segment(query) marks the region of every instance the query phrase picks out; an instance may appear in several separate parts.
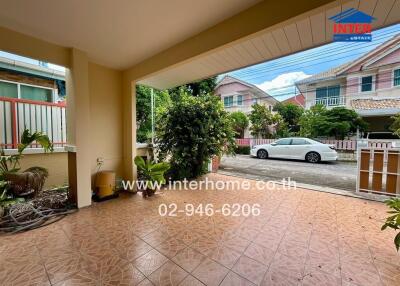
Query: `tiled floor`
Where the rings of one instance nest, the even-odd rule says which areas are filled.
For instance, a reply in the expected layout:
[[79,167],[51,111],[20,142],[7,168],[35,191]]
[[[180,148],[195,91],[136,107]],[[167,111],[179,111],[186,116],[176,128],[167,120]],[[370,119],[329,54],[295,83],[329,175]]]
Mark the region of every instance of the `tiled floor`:
[[[390,231],[381,232],[380,228],[387,208],[381,203],[304,190],[289,191],[276,188],[264,191],[256,191],[253,180],[252,190],[242,191],[193,191],[185,190],[165,192],[149,199],[143,199],[140,195],[128,196],[92,206],[47,227],[9,237],[0,237],[0,285],[204,285],[341,285],[345,286],[390,285],[400,285],[400,255],[396,252],[392,240],[395,233]],[[220,214],[212,216],[186,216],[180,212],[177,217],[161,217],[158,213],[158,206],[163,203],[177,203],[180,210],[184,208],[185,203],[200,204],[212,203],[217,210],[225,203],[260,203],[261,215],[257,217],[225,217]],[[238,179],[230,177],[210,175],[210,179]]]

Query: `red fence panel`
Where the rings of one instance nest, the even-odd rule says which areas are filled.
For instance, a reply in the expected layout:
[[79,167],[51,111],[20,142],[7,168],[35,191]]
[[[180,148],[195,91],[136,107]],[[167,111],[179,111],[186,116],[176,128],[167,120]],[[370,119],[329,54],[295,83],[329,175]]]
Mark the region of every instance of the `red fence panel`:
[[[11,98],[0,97],[0,121],[4,124],[0,124],[0,146],[6,149],[16,149],[19,143],[19,139],[24,129],[28,129],[32,132],[42,132],[49,136],[55,147],[61,147],[65,145],[67,140],[66,133],[66,103],[53,103]],[[40,146],[37,144],[33,144],[29,147],[36,148]]]

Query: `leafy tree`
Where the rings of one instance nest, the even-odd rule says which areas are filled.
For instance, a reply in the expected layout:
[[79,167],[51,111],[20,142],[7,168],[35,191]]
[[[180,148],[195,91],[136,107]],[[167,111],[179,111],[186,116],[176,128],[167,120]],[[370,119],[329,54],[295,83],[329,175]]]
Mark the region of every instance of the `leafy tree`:
[[342,140],[347,136],[354,134],[357,130],[364,131],[368,129],[368,125],[354,110],[343,107],[336,107],[327,111],[327,115],[329,122],[327,132],[330,136],[335,136],[335,138]]
[[[148,142],[151,137],[151,88],[137,84],[136,89],[136,107],[137,112],[136,116],[137,122],[137,142]],[[167,105],[171,102],[168,92],[153,89],[156,109],[161,109]]]
[[232,125],[234,130],[236,133],[236,138],[243,138],[245,129],[248,128],[249,124],[249,120],[246,115],[246,114],[240,111],[238,111],[230,113],[230,117],[232,121]]
[[326,106],[321,105],[316,105],[305,111],[302,115],[299,120],[300,130],[300,135],[305,137],[314,138],[319,136],[323,136],[324,130],[319,129],[327,122],[326,112],[327,112]]
[[367,123],[353,110],[342,107],[336,107],[329,110],[323,105],[314,105],[311,109],[304,112],[299,121],[301,127],[300,132],[301,136],[310,137],[327,136],[336,138],[342,140],[346,137],[356,132],[358,130],[363,131],[367,129],[368,127]]
[[393,131],[394,134],[400,137],[400,113],[397,114],[391,117],[393,119],[393,123],[390,125],[389,129]]
[[258,138],[271,138],[272,136],[271,129],[270,131],[270,126],[274,124],[275,123],[277,118],[273,116],[273,114],[268,110],[266,106],[258,104],[254,104],[253,106],[252,104],[252,110],[249,116],[249,117],[251,124],[250,130],[252,135]]
[[160,115],[157,127],[157,135],[156,139],[159,147],[161,159],[168,157],[170,158],[171,168],[168,175],[173,179],[194,178],[202,174],[206,171],[207,164],[212,156],[219,155],[223,153],[233,154],[235,146],[234,134],[230,117],[223,107],[222,103],[219,98],[213,95],[206,95],[198,97],[194,97],[187,93],[183,93],[179,95],[180,100],[174,102],[163,111]]
[[278,103],[274,106],[273,110],[278,112],[286,123],[289,130],[290,131],[295,132],[299,131],[299,125],[298,127],[299,120],[302,114],[303,114],[303,110],[304,109],[299,106],[292,103]]
[[217,84],[217,76],[209,78],[203,80],[187,84],[173,88],[169,89],[168,91],[171,97],[174,101],[179,100],[179,96],[183,93],[190,94],[197,97],[197,96],[201,96],[214,93],[214,90]]
[[289,128],[288,124],[283,118],[280,114],[276,114],[273,116],[273,120],[275,124],[276,136],[279,138],[288,137],[292,136],[292,133]]

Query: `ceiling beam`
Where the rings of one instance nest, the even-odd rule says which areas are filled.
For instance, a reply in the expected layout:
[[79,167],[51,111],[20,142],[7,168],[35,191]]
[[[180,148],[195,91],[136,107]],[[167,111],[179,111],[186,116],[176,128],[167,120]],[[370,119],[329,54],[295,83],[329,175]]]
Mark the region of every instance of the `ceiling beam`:
[[70,67],[70,49],[65,47],[50,43],[40,39],[36,38],[2,27],[0,27],[0,50],[27,57],[37,60],[39,60],[55,64],[66,67]]

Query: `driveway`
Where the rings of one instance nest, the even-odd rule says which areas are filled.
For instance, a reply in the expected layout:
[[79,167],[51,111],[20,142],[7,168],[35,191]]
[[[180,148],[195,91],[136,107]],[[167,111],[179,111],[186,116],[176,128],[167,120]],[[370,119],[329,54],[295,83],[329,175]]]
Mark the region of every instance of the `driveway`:
[[237,155],[234,157],[222,157],[220,168],[221,173],[245,177],[254,179],[280,181],[284,178],[290,178],[298,183],[307,184],[324,187],[355,191],[356,185],[357,164],[354,162],[344,162],[340,161],[330,162],[325,162],[314,164],[301,161],[274,159],[268,159],[264,160],[251,157],[247,155]]

